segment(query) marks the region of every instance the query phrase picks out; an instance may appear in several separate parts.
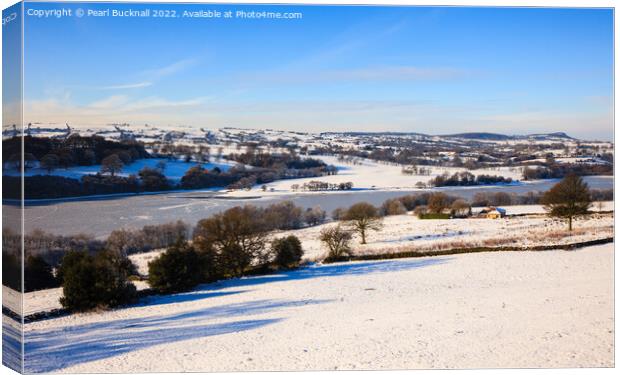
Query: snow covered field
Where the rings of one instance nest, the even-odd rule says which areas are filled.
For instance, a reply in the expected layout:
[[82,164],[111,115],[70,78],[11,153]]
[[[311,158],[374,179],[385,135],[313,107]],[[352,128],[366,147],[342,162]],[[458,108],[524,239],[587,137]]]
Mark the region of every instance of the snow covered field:
[[[509,206],[503,206],[507,211],[507,215],[532,214],[543,214],[547,213],[542,205],[513,205]],[[614,201],[605,201],[603,202],[593,202],[590,211],[597,212],[614,211]],[[475,214],[479,212],[483,207],[474,207],[471,211]],[[601,207],[598,206],[602,203]]]
[[[158,163],[162,161],[166,164],[163,172],[167,178],[177,181],[181,179],[187,170],[199,164],[195,162],[186,162],[179,160],[173,160],[162,158],[151,158],[149,159],[140,159],[128,165],[124,166],[121,172],[117,173],[118,176],[128,176],[132,174],[137,175],[143,167],[156,168]],[[54,169],[50,174],[70,178],[79,179],[85,175],[94,175],[100,172],[102,166],[98,165],[84,166]],[[227,170],[235,163],[221,162],[212,162],[208,163],[202,163],[203,167],[207,169],[211,169],[218,167],[223,171]],[[32,168],[25,171],[25,176],[44,175],[48,175],[47,171],[40,168]],[[4,173],[8,175],[19,176],[19,170],[5,168]]]
[[[369,231],[367,245],[361,245],[358,238],[354,237],[353,247],[354,254],[369,254],[416,250],[422,251],[481,246],[532,246],[574,243],[609,237],[613,237],[613,215],[608,213],[581,218],[574,222],[574,233],[568,233],[566,222],[540,215],[523,217],[510,217],[499,219],[470,218],[466,219],[422,220],[410,214],[384,217],[383,228],[380,232]],[[324,258],[327,252],[319,240],[319,234],[323,227],[337,225],[336,222],[294,231],[285,231],[273,235],[276,237],[294,234],[302,241],[306,259],[315,260]],[[515,213],[512,206],[506,206],[507,214],[540,213],[544,211],[541,206],[515,206]],[[610,207],[613,202],[607,202],[606,207]]]
[[175,295],[150,297],[142,304],[124,309],[68,316],[26,324],[26,372],[109,372],[366,369],[528,367],[614,367],[613,274],[613,243],[572,251],[467,254],[437,257],[324,265],[271,275],[230,280],[204,286],[194,291]]
[[[267,192],[260,192],[261,195],[275,195],[297,193],[290,187],[295,184],[300,186],[311,181],[320,181],[330,183],[336,183],[352,182],[354,189],[368,189],[389,190],[393,189],[414,190],[419,188],[416,184],[421,183],[427,183],[433,178],[446,173],[450,175],[459,172],[467,171],[475,175],[495,175],[509,177],[515,181],[522,179],[522,169],[504,167],[469,170],[464,168],[442,167],[429,167],[432,171],[430,175],[403,175],[401,166],[376,162],[369,159],[358,159],[356,164],[340,161],[334,156],[312,156],[338,168],[338,174],[318,177],[296,179],[280,180],[267,184]],[[257,186],[251,191],[236,191],[228,194],[238,196],[256,195],[261,186]],[[307,192],[307,194],[317,194],[317,192]]]

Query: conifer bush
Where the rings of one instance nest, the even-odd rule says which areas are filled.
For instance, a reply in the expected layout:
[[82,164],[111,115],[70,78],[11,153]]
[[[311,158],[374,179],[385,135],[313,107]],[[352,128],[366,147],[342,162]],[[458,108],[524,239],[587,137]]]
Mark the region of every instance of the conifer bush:
[[272,241],[271,246],[272,251],[275,257],[274,263],[279,268],[293,268],[298,266],[301,261],[303,254],[302,246],[300,240],[294,234],[286,237],[276,239]]
[[149,275],[148,282],[151,287],[161,293],[172,293],[190,290],[204,280],[203,259],[198,252],[184,240],[179,240],[156,259],[148,263]]
[[101,251],[95,255],[91,255],[83,251],[71,251],[63,258],[58,275],[62,279],[63,295],[60,300],[63,307],[73,311],[85,311],[100,308],[114,307],[133,302],[136,297],[136,288],[128,279],[135,269],[129,260],[117,253],[109,251]]

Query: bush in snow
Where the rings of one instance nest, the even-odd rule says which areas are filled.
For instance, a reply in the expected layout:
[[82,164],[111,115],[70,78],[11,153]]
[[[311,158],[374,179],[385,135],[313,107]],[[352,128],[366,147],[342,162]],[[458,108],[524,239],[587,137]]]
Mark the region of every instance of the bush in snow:
[[351,254],[350,242],[352,238],[352,233],[344,229],[339,225],[322,229],[320,233],[320,239],[328,249],[328,255],[327,259],[334,260]]
[[[16,291],[21,291],[21,276],[22,278],[21,269],[21,263],[17,255],[12,252],[2,251],[2,285],[6,286]],[[2,245],[6,248],[8,247],[5,244]]]
[[54,276],[52,267],[40,256],[30,256],[26,259],[24,274],[24,283],[26,292],[39,290],[58,287],[59,284]]
[[280,268],[290,268],[298,266],[303,256],[303,249],[300,241],[295,235],[290,235],[290,236],[273,240],[271,244],[271,250],[275,257],[274,263]]
[[156,259],[148,263],[149,276],[148,281],[149,285],[161,293],[171,293],[189,290],[199,284],[203,279],[203,262],[199,253],[183,239],[179,239],[176,244],[169,248]]
[[62,280],[63,294],[60,301],[64,308],[75,311],[85,311],[103,307],[114,307],[132,302],[136,296],[136,287],[127,279],[135,270],[129,260],[117,253],[109,251],[102,251],[94,256],[82,251],[71,251],[64,257],[59,270],[59,276]]
[[142,188],[146,191],[157,191],[166,190],[170,189],[171,185],[167,178],[165,176],[160,169],[156,169],[145,167],[140,170],[139,175],[142,184]]

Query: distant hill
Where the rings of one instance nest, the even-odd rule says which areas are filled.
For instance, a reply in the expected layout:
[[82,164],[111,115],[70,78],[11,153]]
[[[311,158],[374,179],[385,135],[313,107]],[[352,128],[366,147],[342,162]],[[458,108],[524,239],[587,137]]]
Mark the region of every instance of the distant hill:
[[379,135],[392,136],[409,136],[432,137],[430,135],[414,132],[398,132],[394,131],[378,132],[363,132],[348,131],[344,132],[321,132],[320,135],[334,135],[357,136],[375,136]]
[[514,136],[509,136],[501,134],[494,133],[478,132],[472,132],[468,133],[462,133],[446,135],[442,135],[441,137],[450,138],[475,139],[486,140],[493,140],[498,141],[514,139]]
[[546,133],[523,135],[507,135],[495,133],[477,132],[470,132],[468,133],[462,133],[447,135],[443,135],[440,137],[451,138],[456,138],[478,140],[500,141],[529,139],[540,140],[546,140],[559,139],[572,140],[576,139],[563,132]]
[[436,137],[444,139],[459,139],[474,140],[494,141],[525,140],[529,139],[534,140],[549,140],[549,141],[562,139],[565,140],[576,140],[563,132],[546,133],[523,135],[508,135],[496,133],[484,132],[471,132],[451,134],[439,135],[435,136],[416,132],[395,132],[391,131],[383,132],[356,132],[324,132],[319,134],[324,135],[364,136],[389,136],[393,137],[404,136],[413,136],[427,138],[432,139],[430,138]]
[[538,139],[559,138],[570,140],[575,140],[575,138],[571,137],[565,133],[563,132],[553,132],[555,133],[539,134],[533,134],[526,136],[528,137]]

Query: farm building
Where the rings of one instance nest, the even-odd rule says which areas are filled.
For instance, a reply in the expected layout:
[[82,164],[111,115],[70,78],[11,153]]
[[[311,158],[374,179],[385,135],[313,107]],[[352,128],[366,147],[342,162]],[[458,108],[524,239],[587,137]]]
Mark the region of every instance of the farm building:
[[496,207],[489,207],[482,209],[479,214],[480,217],[485,217],[491,219],[495,219],[502,218],[506,216],[506,210],[502,208]]

